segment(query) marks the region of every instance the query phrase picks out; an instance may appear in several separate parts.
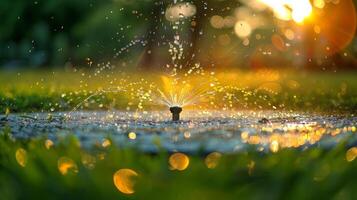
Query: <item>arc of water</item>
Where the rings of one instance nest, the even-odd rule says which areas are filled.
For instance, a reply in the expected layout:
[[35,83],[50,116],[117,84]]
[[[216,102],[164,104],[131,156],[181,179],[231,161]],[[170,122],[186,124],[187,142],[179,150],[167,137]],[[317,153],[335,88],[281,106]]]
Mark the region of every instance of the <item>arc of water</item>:
[[196,103],[196,101],[200,98],[207,96],[211,94],[206,87],[202,87],[206,84],[210,82],[208,81],[204,81],[206,82],[201,83],[196,89],[189,93],[192,94],[188,96],[182,101],[184,102],[183,105],[184,106]]
[[74,112],[81,106],[86,102],[92,98],[98,95],[108,93],[113,93],[126,91],[125,89],[121,89],[117,88],[111,89],[110,88],[106,90],[100,90],[89,96],[82,101],[78,104],[69,112],[68,116],[69,118],[72,114]]

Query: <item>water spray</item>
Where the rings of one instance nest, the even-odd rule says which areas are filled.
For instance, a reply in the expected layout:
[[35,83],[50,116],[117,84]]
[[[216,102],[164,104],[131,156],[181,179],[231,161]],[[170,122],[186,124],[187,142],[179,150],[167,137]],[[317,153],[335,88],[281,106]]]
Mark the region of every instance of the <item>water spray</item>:
[[172,121],[179,121],[180,119],[180,114],[182,111],[182,107],[176,106],[172,107],[170,107],[170,110],[172,114]]

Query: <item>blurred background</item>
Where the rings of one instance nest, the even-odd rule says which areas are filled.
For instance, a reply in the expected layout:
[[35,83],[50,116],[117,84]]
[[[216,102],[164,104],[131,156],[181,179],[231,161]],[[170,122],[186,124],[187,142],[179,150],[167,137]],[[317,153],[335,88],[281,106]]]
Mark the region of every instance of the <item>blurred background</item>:
[[169,48],[175,37],[179,36],[184,50],[182,61],[184,68],[198,63],[205,68],[231,69],[291,68],[313,70],[357,70],[356,8],[356,0],[249,0],[194,0],[190,1],[170,0],[139,0],[135,1],[119,0],[0,0],[0,68],[9,70],[26,69],[88,67],[101,63],[109,63],[118,67],[152,70],[161,70],[171,59]]

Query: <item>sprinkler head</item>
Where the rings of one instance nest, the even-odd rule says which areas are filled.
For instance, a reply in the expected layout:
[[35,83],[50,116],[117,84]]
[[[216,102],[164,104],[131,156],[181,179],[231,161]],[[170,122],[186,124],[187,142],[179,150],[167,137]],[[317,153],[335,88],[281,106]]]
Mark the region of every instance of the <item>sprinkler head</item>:
[[177,106],[173,106],[175,107],[170,107],[170,110],[172,114],[172,121],[179,121],[180,119],[180,113],[182,112],[182,108]]

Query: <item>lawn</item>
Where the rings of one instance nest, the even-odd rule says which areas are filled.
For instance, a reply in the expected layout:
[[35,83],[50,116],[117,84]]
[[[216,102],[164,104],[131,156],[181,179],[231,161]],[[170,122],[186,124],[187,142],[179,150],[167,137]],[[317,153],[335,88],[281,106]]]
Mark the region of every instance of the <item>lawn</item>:
[[[133,149],[122,149],[116,145],[99,145],[90,150],[82,150],[77,139],[70,137],[66,138],[58,144],[50,145],[43,139],[28,141],[12,141],[5,130],[1,135],[0,144],[1,148],[0,159],[0,191],[3,199],[141,199],[253,199],[354,199],[356,195],[357,179],[356,171],[357,163],[355,159],[357,153],[355,148],[346,151],[345,142],[329,151],[316,148],[307,150],[297,149],[283,150],[273,154],[269,154],[250,151],[242,153],[217,156],[199,154],[188,156],[189,162],[178,157],[174,163],[170,162],[170,155],[164,151],[154,155],[143,154]],[[131,194],[123,194],[114,183],[114,174],[121,169],[131,169],[139,175],[129,180],[130,184],[124,191],[130,190]],[[123,185],[118,187],[123,189]]]
[[[8,128],[6,115],[13,113],[70,111],[87,97],[101,90],[123,84],[122,80],[137,81],[145,85],[145,80],[160,85],[160,77],[154,73],[145,75],[146,80],[136,73],[129,73],[114,72],[95,76],[90,72],[33,72],[24,72],[19,73],[3,72],[0,76],[0,109],[5,115],[0,115],[0,199],[176,199],[354,199],[357,194],[357,160],[357,149],[353,147],[353,139],[341,141],[339,145],[330,149],[313,148],[283,149],[275,153],[257,152],[255,146],[242,152],[222,155],[216,152],[209,154],[198,152],[192,155],[167,153],[163,148],[160,153],[150,154],[141,152],[136,149],[124,149],[111,142],[110,138],[90,148],[82,148],[79,140],[71,135],[53,143],[46,138],[20,140],[12,138]],[[352,73],[308,73],[292,71],[280,72],[273,70],[252,72],[236,71],[215,73],[220,83],[236,89],[229,90],[241,101],[233,101],[231,109],[264,109],[282,111],[296,110],[302,112],[349,113],[353,115],[357,109],[357,80]],[[108,93],[94,98],[94,102],[82,104],[78,109],[89,110],[126,109],[132,97],[126,93]],[[116,182],[118,169],[130,177],[125,177]],[[144,104],[145,109],[159,109],[149,103]],[[355,126],[352,132],[356,133]]]
[[[230,105],[220,105],[216,108],[228,107],[234,109],[246,109],[287,110],[325,112],[349,112],[355,113],[357,109],[357,80],[354,74],[346,72],[334,73],[310,73],[298,71],[261,70],[254,72],[236,71],[216,72],[215,77],[220,84],[226,87],[224,93],[217,95],[216,103],[227,104]],[[150,84],[163,85],[161,78],[162,74],[151,72],[145,72],[145,76],[140,72],[119,72],[115,71],[96,73],[85,71],[68,72],[60,71],[51,72],[47,71],[25,71],[20,73],[0,72],[0,111],[10,110],[10,112],[28,112],[45,111],[49,112],[60,111],[70,111],[89,96],[99,91],[108,90],[131,83],[135,83],[132,87],[133,91],[148,89]],[[136,99],[142,94],[130,92],[110,92],[95,96],[89,101],[85,103],[79,108],[89,110],[126,109],[128,104],[135,105],[139,103]],[[155,109],[162,108],[153,102],[143,102],[145,109]],[[230,95],[234,95],[233,99],[228,99]],[[208,109],[212,109],[213,106],[209,105]]]

